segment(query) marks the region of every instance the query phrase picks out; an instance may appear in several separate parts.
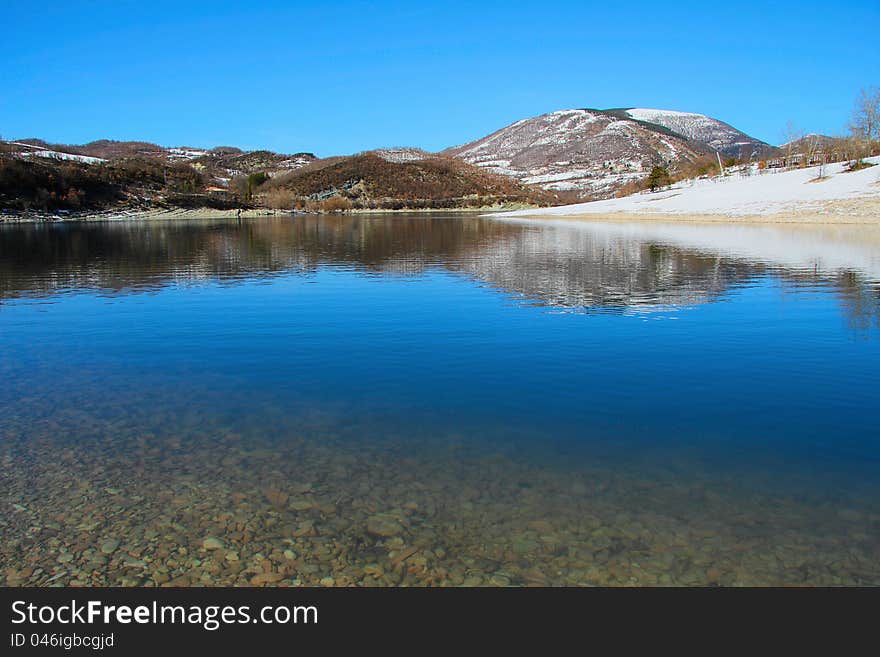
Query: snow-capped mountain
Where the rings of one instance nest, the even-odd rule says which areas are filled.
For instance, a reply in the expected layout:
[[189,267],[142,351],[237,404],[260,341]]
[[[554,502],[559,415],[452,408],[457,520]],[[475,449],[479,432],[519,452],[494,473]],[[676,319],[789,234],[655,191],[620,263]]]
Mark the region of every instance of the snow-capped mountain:
[[523,182],[558,191],[575,190],[597,198],[608,197],[625,184],[643,177],[657,164],[673,168],[719,150],[725,157],[734,149],[750,149],[754,145],[768,146],[723,123],[701,115],[659,110],[624,109],[612,110],[573,109],[558,111],[518,121],[479,140],[448,149],[443,153],[463,159],[472,164],[514,177]]
[[725,156],[741,158],[748,158],[759,155],[771,148],[768,144],[753,138],[723,122],[701,114],[659,109],[632,108],[624,110],[625,114],[636,120],[663,126],[695,142],[702,143]]
[[626,117],[597,110],[572,108],[518,121],[486,137],[464,145],[448,149],[445,153],[463,159],[469,163],[517,178],[523,182],[558,191],[576,190],[586,192],[596,197],[608,196],[627,182],[643,177],[654,165],[694,159],[699,156],[686,139],[663,128],[655,129]]

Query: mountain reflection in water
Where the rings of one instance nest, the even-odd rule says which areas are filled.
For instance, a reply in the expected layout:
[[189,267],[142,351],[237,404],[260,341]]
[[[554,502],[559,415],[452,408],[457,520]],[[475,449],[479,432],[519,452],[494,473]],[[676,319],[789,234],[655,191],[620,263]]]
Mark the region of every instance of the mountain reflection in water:
[[880,228],[868,226],[759,226],[591,224],[559,221],[498,221],[487,217],[367,216],[270,218],[239,223],[227,220],[130,222],[0,226],[0,299],[47,296],[80,290],[127,293],[212,280],[228,284],[283,275],[311,275],[321,267],[344,267],[366,274],[416,277],[433,268],[467,275],[533,303],[569,309],[641,309],[699,304],[716,299],[733,286],[742,285],[759,276],[772,275],[791,288],[822,285],[838,295],[841,310],[855,329],[880,323]]

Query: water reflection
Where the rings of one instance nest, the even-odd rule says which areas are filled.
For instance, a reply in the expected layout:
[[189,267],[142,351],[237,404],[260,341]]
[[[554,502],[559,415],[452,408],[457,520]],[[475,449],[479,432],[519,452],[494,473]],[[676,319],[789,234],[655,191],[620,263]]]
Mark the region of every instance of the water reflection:
[[102,223],[12,226],[0,227],[0,299],[49,296],[68,291],[134,292],[208,281],[230,283],[289,274],[310,275],[322,267],[347,267],[366,274],[418,276],[433,267],[464,274],[535,303],[568,308],[604,309],[702,304],[717,298],[732,287],[769,274],[794,288],[824,285],[838,296],[841,308],[854,328],[865,329],[880,323],[880,228],[861,226],[760,226],[591,224],[559,221],[548,222],[401,215],[283,218],[237,223],[224,220]]

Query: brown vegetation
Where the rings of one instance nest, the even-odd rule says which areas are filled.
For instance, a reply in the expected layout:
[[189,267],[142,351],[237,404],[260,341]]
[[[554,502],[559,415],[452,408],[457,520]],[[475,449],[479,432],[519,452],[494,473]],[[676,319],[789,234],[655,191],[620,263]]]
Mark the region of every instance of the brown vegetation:
[[304,201],[324,201],[333,197],[347,198],[353,208],[374,208],[381,209],[478,207],[500,203],[524,203],[543,205],[559,202],[555,194],[523,185],[510,178],[494,174],[463,162],[451,158],[437,157],[411,162],[390,162],[374,154],[367,153],[345,158],[336,158],[330,163],[317,162],[291,172],[277,175],[265,185],[267,191],[286,188]]
[[104,175],[86,166],[70,162],[54,163],[0,157],[0,207],[25,211],[32,209],[45,211],[59,209],[81,209],[113,202],[122,198],[121,189]]
[[352,209],[352,202],[346,197],[337,195],[325,200],[321,205],[322,210],[325,212],[344,212]]
[[279,188],[267,190],[262,200],[268,208],[279,210],[288,210],[296,208],[297,204],[297,199],[295,194],[290,190]]
[[[18,158],[0,155],[0,207],[19,211],[96,210],[127,202],[152,202],[190,205],[196,203],[210,205],[216,201],[202,202],[205,181],[201,173],[186,163],[166,164],[158,160],[146,158],[132,158],[94,165],[89,165],[74,161],[31,158]],[[186,200],[195,195],[198,199]]]

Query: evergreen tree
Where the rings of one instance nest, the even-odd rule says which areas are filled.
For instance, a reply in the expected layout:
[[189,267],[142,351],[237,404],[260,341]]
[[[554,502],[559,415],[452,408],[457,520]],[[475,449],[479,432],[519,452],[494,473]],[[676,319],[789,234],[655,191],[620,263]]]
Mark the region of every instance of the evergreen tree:
[[671,176],[666,168],[658,165],[659,166],[654,166],[646,181],[649,187],[652,192],[669,185],[672,183]]

